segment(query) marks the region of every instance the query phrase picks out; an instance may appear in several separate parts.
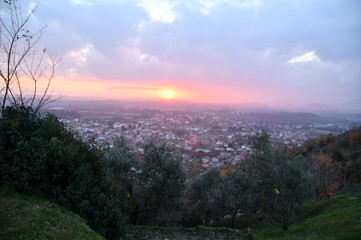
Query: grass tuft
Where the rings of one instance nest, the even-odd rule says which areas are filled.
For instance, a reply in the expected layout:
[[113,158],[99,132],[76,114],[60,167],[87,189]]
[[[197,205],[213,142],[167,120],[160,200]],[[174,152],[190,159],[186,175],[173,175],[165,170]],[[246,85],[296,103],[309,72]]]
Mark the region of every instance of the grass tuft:
[[306,239],[311,240],[327,239],[332,240],[352,240],[361,239],[361,193],[356,194],[341,196],[322,201],[307,202],[298,213],[299,222],[290,227],[288,231],[283,231],[280,226],[270,226],[255,231],[254,235],[255,239],[266,239],[281,240],[285,239],[300,240]]
[[29,239],[65,240],[74,239],[104,240],[104,238],[95,233],[92,229],[85,224],[85,220],[67,210],[64,209],[55,204],[40,198],[22,195],[18,194],[10,188],[5,188],[0,188],[0,239],[16,240]]

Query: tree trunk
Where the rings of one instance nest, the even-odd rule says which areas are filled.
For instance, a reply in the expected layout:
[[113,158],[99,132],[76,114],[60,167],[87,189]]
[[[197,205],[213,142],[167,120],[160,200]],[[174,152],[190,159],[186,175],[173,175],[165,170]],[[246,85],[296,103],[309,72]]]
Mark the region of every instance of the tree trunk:
[[234,226],[235,218],[235,214],[233,212],[232,216],[231,227],[233,230]]
[[206,212],[205,217],[205,225],[208,225],[209,223],[209,219],[210,221],[209,217],[209,213],[210,215],[211,210],[210,210]]
[[283,219],[283,226],[282,227],[284,231],[287,231],[288,229],[288,217],[285,216]]
[[134,200],[134,204],[135,206],[134,211],[132,215],[132,219],[131,221],[133,225],[137,225],[138,223],[138,206],[136,202]]

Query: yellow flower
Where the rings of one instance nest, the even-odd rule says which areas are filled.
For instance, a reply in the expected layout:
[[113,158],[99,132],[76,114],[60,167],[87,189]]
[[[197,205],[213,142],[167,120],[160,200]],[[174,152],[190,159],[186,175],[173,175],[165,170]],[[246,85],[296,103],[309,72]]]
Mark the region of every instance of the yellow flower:
[[278,188],[275,188],[274,191],[275,194],[280,194],[280,192]]

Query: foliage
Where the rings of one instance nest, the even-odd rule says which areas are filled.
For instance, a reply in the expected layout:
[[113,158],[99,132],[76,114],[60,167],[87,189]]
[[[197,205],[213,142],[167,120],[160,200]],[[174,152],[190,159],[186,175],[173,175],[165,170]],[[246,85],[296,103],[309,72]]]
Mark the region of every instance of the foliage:
[[137,223],[153,225],[165,225],[177,221],[179,212],[181,205],[180,201],[185,184],[185,174],[181,164],[181,160],[179,156],[175,154],[172,150],[164,145],[158,146],[151,143],[144,146],[144,153],[142,161],[140,165],[140,172],[138,176],[136,185],[134,189],[134,198],[139,210],[138,212]]
[[4,188],[0,188],[0,239],[16,240],[19,239],[38,239],[61,240],[75,239],[92,240],[100,240],[104,238],[97,234],[85,224],[85,220],[65,209],[55,204],[40,198],[17,194],[12,190]]
[[114,147],[107,150],[104,155],[114,179],[117,183],[121,193],[120,197],[122,206],[121,207],[131,223],[145,225],[165,225],[174,224],[180,218],[181,210],[181,199],[185,184],[185,174],[181,164],[180,157],[169,148],[164,145],[160,146],[151,143],[144,145],[144,153],[141,159],[136,162],[133,155],[129,153],[129,150],[124,139],[120,139],[116,142]]
[[202,217],[206,225],[213,220],[219,220],[227,217],[232,219],[230,226],[233,227],[236,215],[241,214],[252,214],[256,212],[266,217],[270,220],[280,221],[284,223],[284,229],[287,229],[292,219],[296,207],[310,197],[312,192],[312,175],[306,168],[305,160],[301,156],[287,155],[277,150],[270,144],[268,133],[264,131],[253,137],[253,152],[250,157],[241,163],[236,170],[222,176],[214,169],[198,176],[192,183],[188,192],[189,205],[193,208],[193,213]]
[[113,179],[118,183],[123,183],[128,181],[128,176],[131,169],[135,163],[135,157],[130,151],[129,147],[125,138],[121,137],[114,142],[114,146],[105,150],[104,155],[105,160],[109,167],[108,170]]
[[[20,192],[39,195],[66,206],[86,219],[88,224],[109,239],[119,237],[121,229],[120,212],[125,216],[129,223],[140,225],[172,225],[181,223],[187,226],[197,226],[203,218],[205,223],[226,218],[232,218],[232,228],[237,214],[256,214],[265,216],[269,220],[275,220],[283,223],[283,228],[287,229],[293,220],[296,208],[312,195],[313,187],[325,186],[326,192],[335,187],[334,182],[341,179],[338,174],[344,169],[342,163],[346,157],[359,159],[360,155],[347,155],[344,151],[322,152],[313,153],[311,158],[307,154],[297,155],[299,150],[295,149],[290,153],[277,150],[271,144],[267,132],[263,131],[253,138],[253,153],[234,170],[224,175],[214,169],[200,175],[188,184],[185,196],[185,174],[181,164],[181,158],[165,145],[158,146],[152,143],[146,144],[142,156],[131,153],[124,137],[116,140],[113,147],[106,149],[103,153],[93,146],[78,139],[53,114],[42,117],[30,107],[18,106],[10,106],[5,109],[5,113],[0,120],[0,185],[12,185]],[[328,144],[334,144],[339,141],[330,137],[322,144],[323,148],[328,148]],[[353,139],[349,139],[347,147],[358,142]]]
[[248,231],[242,231],[238,230],[223,228],[217,228],[197,227],[191,228],[169,227],[147,226],[128,226],[127,229],[126,239],[135,240],[156,240],[161,239],[184,240],[184,239],[191,240],[205,240],[210,239],[225,240],[248,239],[247,237]]
[[312,175],[305,169],[302,157],[289,157],[273,148],[269,140],[269,135],[264,131],[254,136],[254,151],[248,160],[250,174],[252,179],[252,186],[255,197],[255,203],[258,209],[267,216],[278,221],[283,221],[283,230],[287,230],[293,215],[295,208],[309,198],[312,190]]
[[135,155],[131,153],[126,140],[123,136],[114,142],[114,146],[108,148],[104,150],[103,157],[107,165],[108,172],[109,174],[116,184],[120,209],[127,220],[134,223],[134,213],[136,210],[133,194],[133,190],[135,186],[135,180],[137,175],[134,170],[135,170]]
[[42,118],[29,107],[20,107],[12,106],[6,108],[4,117],[0,119],[0,164],[3,170],[0,176],[1,184],[13,185],[19,192],[39,195],[66,206],[86,219],[88,224],[102,235],[110,239],[117,237],[120,233],[120,217],[116,205],[115,190],[112,183],[108,177],[104,163],[100,160],[101,156],[97,149],[75,138],[73,133],[65,128],[56,116],[50,115]]
[[249,188],[250,184],[246,173],[240,170],[234,171],[222,176],[215,168],[198,176],[191,184],[187,193],[187,197],[189,200],[188,206],[193,210],[192,214],[195,216],[201,216],[203,219],[203,223],[208,224],[214,220],[219,220],[229,215],[232,219],[230,227],[234,228],[234,220],[236,215],[246,213],[250,207],[250,199]]
[[300,153],[308,159],[310,168],[314,172],[318,191],[316,194],[319,198],[324,198],[328,196],[332,196],[341,192],[346,193],[361,191],[361,127],[358,127],[339,135],[335,136],[330,135],[321,138],[308,141],[299,150]]
[[253,202],[254,202],[252,191],[253,191],[252,186],[252,180],[250,175],[243,166],[239,166],[238,170],[231,172],[224,176],[224,181],[223,179],[224,184],[225,200],[225,207],[227,214],[231,216],[231,222],[230,227],[234,229],[235,223],[235,219],[236,215],[242,215],[251,214],[254,210],[254,206]]
[[332,195],[336,194],[340,184],[341,176],[341,166],[340,162],[332,160],[332,157],[327,154],[322,153],[320,154],[314,154],[310,162],[310,166],[313,173],[314,178],[314,182],[316,189],[316,198],[317,200],[329,198]]
[[221,216],[224,211],[224,198],[225,193],[223,190],[223,185],[222,178],[219,174],[217,170],[213,169],[203,174],[198,176],[193,182],[191,186],[190,192],[188,194],[190,199],[190,203],[198,214],[203,217],[205,225],[209,223],[211,219],[218,218]]

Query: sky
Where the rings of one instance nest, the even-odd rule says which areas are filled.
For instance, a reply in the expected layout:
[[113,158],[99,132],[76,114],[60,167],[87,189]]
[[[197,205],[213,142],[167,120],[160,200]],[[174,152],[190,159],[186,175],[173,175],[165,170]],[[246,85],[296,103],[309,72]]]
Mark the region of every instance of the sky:
[[[305,106],[309,104],[326,104],[345,111],[361,111],[361,1],[357,0],[46,0],[42,0],[37,8],[31,21],[31,29],[47,26],[38,45],[63,59],[57,67],[54,83],[54,92],[70,97],[76,96],[96,98],[152,99],[157,98],[167,100],[175,99],[198,102],[243,104],[258,103],[276,106]],[[34,6],[34,1],[22,0],[23,12]]]

